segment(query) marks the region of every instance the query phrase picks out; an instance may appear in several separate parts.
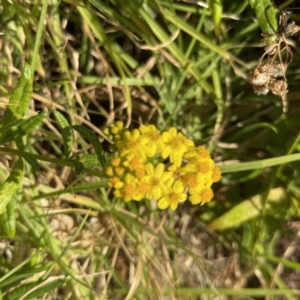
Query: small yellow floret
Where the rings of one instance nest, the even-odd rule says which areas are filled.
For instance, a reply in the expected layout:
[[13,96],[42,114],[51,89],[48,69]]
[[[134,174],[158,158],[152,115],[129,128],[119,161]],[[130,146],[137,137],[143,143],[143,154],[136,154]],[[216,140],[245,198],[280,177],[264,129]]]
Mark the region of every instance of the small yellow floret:
[[111,165],[115,167],[118,167],[120,165],[121,159],[118,157],[116,157],[111,160]]
[[114,177],[110,179],[109,184],[111,186],[115,188],[116,189],[120,189],[124,184],[125,183],[121,182],[119,177]]
[[213,191],[210,189],[203,189],[199,194],[195,194],[190,196],[190,201],[193,205],[201,203],[200,204],[202,205],[207,202],[211,201],[214,195],[213,196]]
[[112,126],[110,129],[111,134],[115,135],[118,134],[119,130],[120,129],[116,126]]
[[220,181],[222,177],[220,169],[217,167],[216,166],[213,170],[212,174],[212,178],[213,182],[217,182]]
[[105,174],[110,177],[112,177],[114,175],[113,168],[111,167],[107,167],[105,170]]
[[115,124],[118,128],[120,130],[124,128],[124,125],[122,121],[117,121]]
[[113,169],[115,170],[114,171],[117,176],[122,177],[123,176],[125,171],[123,167],[117,167]]
[[114,191],[115,196],[120,197],[126,202],[133,200],[136,193],[137,187],[136,181],[134,177],[130,174],[126,174],[124,180],[124,185],[119,189]]

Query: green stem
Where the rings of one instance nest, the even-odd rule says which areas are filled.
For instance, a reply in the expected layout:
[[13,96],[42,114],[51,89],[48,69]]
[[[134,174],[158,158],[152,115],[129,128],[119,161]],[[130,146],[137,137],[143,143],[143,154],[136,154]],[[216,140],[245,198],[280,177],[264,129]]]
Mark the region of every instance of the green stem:
[[[71,168],[75,168],[75,166],[73,162],[69,160],[65,160],[61,159],[51,158],[40,155],[34,154],[27,152],[22,152],[22,153],[18,150],[6,148],[0,148],[0,153],[7,153],[19,156],[20,157],[25,154],[26,155],[30,156],[38,160],[58,164],[56,165],[71,167]],[[102,172],[84,167],[83,170],[87,174],[99,177],[106,177]]]
[[39,22],[38,27],[34,48],[33,52],[31,65],[32,73],[32,78],[34,75],[34,71],[36,66],[37,58],[38,58],[41,41],[43,31],[45,22],[48,5],[49,0],[43,0],[43,4],[42,8]]

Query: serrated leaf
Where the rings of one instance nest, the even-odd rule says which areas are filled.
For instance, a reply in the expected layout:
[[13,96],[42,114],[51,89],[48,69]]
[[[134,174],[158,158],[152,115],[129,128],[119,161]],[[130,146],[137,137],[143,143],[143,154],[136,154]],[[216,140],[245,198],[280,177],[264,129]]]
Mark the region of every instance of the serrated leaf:
[[64,149],[65,157],[68,158],[72,150],[73,142],[73,136],[72,129],[67,120],[59,111],[55,110],[52,111],[52,112],[54,116],[61,131],[61,132],[63,139]]
[[89,141],[92,145],[94,149],[98,159],[103,169],[105,166],[105,157],[102,145],[99,140],[95,133],[89,129],[85,127],[81,126],[73,126],[73,128]]
[[20,158],[19,159],[15,164],[9,176],[0,188],[0,215],[4,212],[7,205],[11,200],[17,191],[22,182],[23,178],[23,160],[24,159]]
[[[257,195],[259,196],[255,196],[248,200],[246,200],[237,205],[227,212],[207,225],[209,229],[218,230],[222,230],[238,226],[244,222],[256,217],[261,213],[262,205],[261,196]],[[267,206],[267,210],[270,206],[268,203],[272,202],[280,201],[284,196],[284,191],[280,187],[275,189],[271,190],[268,196]]]

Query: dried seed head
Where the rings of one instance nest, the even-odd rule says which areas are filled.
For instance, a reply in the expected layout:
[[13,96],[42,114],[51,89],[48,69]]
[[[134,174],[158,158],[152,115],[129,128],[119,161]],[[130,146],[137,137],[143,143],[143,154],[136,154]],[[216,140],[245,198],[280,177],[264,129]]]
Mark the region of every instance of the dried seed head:
[[288,20],[290,16],[293,13],[290,11],[282,11],[279,17],[279,25],[283,27],[286,27],[287,25]]
[[252,86],[254,93],[260,96],[261,95],[267,95],[269,91],[268,84],[263,84],[265,85],[252,85]]
[[249,75],[248,78],[249,83],[253,85],[257,85],[259,86],[263,85],[267,83],[269,79],[268,73],[264,72],[260,72],[257,67],[256,69],[252,70]]
[[287,65],[282,63],[279,61],[275,61],[271,64],[267,63],[260,66],[258,69],[260,73],[267,73],[267,74],[276,78],[279,77],[284,77],[287,67]]
[[300,27],[295,24],[295,22],[292,22],[288,24],[284,29],[284,33],[287,37],[292,36],[296,34],[300,31]]
[[284,97],[287,93],[288,92],[287,87],[287,83],[283,80],[279,80],[271,79],[268,84],[268,87],[271,92],[275,95],[282,97]]

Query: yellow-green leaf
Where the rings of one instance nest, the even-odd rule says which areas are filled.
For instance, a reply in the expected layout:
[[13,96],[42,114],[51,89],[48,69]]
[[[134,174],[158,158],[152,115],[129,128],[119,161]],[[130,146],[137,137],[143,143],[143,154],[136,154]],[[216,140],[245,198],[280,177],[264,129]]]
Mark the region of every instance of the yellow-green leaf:
[[19,187],[22,182],[23,176],[23,160],[24,159],[20,158],[19,159],[15,164],[9,176],[6,180],[2,185],[0,189],[0,214],[2,214],[5,210],[7,205],[11,200],[17,191]]

